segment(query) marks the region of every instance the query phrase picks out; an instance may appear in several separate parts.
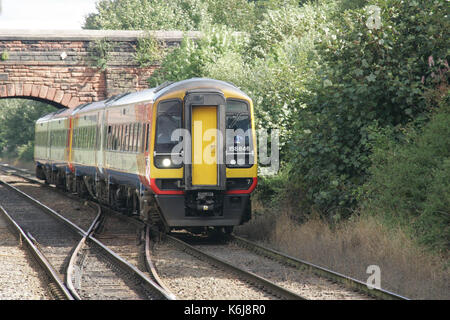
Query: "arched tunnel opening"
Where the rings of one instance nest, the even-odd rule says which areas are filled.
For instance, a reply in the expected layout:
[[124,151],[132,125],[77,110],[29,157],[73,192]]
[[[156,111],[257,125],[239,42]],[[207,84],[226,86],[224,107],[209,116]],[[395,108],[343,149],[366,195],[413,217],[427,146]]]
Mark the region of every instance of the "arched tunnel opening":
[[23,97],[15,98],[4,98],[0,99],[0,162],[32,169],[34,165],[33,162],[34,147],[35,129],[35,121],[44,115],[66,107],[53,102],[33,97],[27,98]]

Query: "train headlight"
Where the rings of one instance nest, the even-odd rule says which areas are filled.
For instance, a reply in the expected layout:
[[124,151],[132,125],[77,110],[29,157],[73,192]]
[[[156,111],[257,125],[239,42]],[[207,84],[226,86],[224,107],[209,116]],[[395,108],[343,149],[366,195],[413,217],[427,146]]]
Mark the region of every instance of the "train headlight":
[[155,154],[154,158],[154,165],[158,168],[164,169],[181,168],[182,166],[182,161],[177,161],[182,159],[179,157],[172,158],[171,156],[166,154],[162,155]]
[[162,165],[165,167],[170,167],[172,163],[170,159],[168,158],[166,158],[162,160]]

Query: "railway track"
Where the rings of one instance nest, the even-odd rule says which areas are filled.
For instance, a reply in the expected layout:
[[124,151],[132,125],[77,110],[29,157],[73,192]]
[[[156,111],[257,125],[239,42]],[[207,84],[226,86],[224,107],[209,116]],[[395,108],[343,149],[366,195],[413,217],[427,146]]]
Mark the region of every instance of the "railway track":
[[240,247],[271,260],[275,261],[281,264],[292,268],[301,272],[308,272],[322,278],[328,279],[344,287],[377,299],[388,300],[409,300],[408,298],[380,288],[369,288],[367,284],[358,280],[311,263],[290,256],[283,253],[261,245],[235,235],[228,235],[228,241]]
[[3,180],[0,185],[0,203],[2,203],[2,212],[15,227],[27,243],[34,245],[36,254],[40,256],[48,271],[53,277],[59,291],[57,297],[65,299],[174,299],[173,295],[166,292],[134,266],[115,253],[92,235],[95,227],[101,226],[97,222],[101,212],[100,207],[97,217],[93,220],[89,229],[84,230],[61,215]]
[[234,262],[242,267],[262,275],[267,276],[270,280],[288,287],[310,299],[366,299],[370,298],[388,300],[407,300],[407,298],[391,292],[378,288],[369,288],[366,283],[360,281],[299,259],[290,256],[272,249],[265,247],[236,235],[222,235],[219,239],[212,241],[203,239],[196,237],[186,240],[197,248],[229,261]]
[[[223,237],[219,243],[201,243],[202,240],[186,237],[185,235],[177,236],[158,234],[156,238],[164,238],[166,242],[188,254],[230,273],[246,282],[250,283],[278,298],[287,299],[315,299],[319,298],[344,299],[366,299],[370,298],[383,299],[396,299],[405,300],[406,298],[391,292],[378,288],[369,289],[365,283],[335,272],[289,256],[274,250],[233,235]],[[236,252],[235,258],[240,255],[249,256],[249,252],[262,258],[278,265],[275,270],[283,270],[283,274],[290,274],[293,270],[297,273],[307,273],[320,281],[317,295],[311,293],[311,286],[299,283],[305,279],[298,281],[299,285],[303,290],[297,290],[294,286],[291,290],[283,288],[284,280],[270,275],[269,280],[264,278],[270,268],[264,272],[258,271],[248,266],[235,266],[235,261],[241,260],[228,261],[223,252],[231,252]],[[150,259],[142,259],[142,254],[137,254],[136,249],[140,252],[144,250],[147,258],[151,256],[149,244],[149,230],[144,234],[142,225],[137,224],[133,232],[114,231],[116,236],[108,235],[108,231],[95,235],[103,242],[113,241],[108,245],[119,251],[124,241],[137,244],[135,251],[129,249],[127,254],[122,252],[124,256],[142,269],[143,262],[147,266],[146,270],[152,270],[149,275],[152,279],[168,292],[167,286],[162,283]],[[28,172],[8,166],[7,169],[10,174],[27,175],[25,178],[37,181]],[[337,286],[336,293],[328,293],[326,288]],[[116,228],[107,228],[107,230],[116,230]],[[140,228],[140,232],[135,231]],[[288,268],[286,272],[284,268]]]
[[294,292],[266,279],[263,277],[238,266],[198,248],[172,235],[164,234],[159,236],[172,245],[189,254],[195,257],[229,273],[243,281],[249,283],[259,289],[274,296],[279,299],[296,300],[305,300],[306,298]]

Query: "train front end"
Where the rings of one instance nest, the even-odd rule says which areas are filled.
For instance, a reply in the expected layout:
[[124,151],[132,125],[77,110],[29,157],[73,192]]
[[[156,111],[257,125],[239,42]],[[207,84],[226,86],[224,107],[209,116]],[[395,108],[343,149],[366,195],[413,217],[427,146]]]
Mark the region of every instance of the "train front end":
[[251,203],[250,196],[257,184],[257,166],[256,137],[254,129],[252,100],[236,87],[226,82],[208,79],[190,79],[167,86],[156,93],[153,107],[150,161],[151,186],[161,219],[168,228],[199,228],[210,227],[223,228],[227,231],[231,231],[233,227],[249,220],[251,216]]

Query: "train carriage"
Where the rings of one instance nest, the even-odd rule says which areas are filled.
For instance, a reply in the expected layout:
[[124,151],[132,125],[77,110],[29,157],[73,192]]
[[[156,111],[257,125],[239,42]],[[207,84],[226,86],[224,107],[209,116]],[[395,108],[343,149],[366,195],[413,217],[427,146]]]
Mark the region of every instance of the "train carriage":
[[[257,184],[256,147],[252,101],[247,95],[230,83],[211,79],[195,78],[137,92],[120,95],[107,100],[79,106],[73,110],[67,120],[70,129],[67,134],[66,144],[67,154],[64,186],[69,190],[95,199],[125,213],[138,215],[141,219],[169,230],[173,228],[201,228],[208,227],[225,228],[228,232],[235,226],[248,221],[251,215],[250,196]],[[35,153],[37,168],[51,158],[43,150],[45,132],[54,125],[56,115],[52,114],[38,120],[36,124],[36,139],[41,142]],[[55,182],[55,172],[47,172],[39,177]]]
[[36,122],[35,131],[35,153],[34,155],[36,163],[36,176],[42,178],[49,177],[48,182],[60,186],[64,185],[65,173],[67,169],[69,150],[70,118],[71,110],[62,109],[41,118]]

